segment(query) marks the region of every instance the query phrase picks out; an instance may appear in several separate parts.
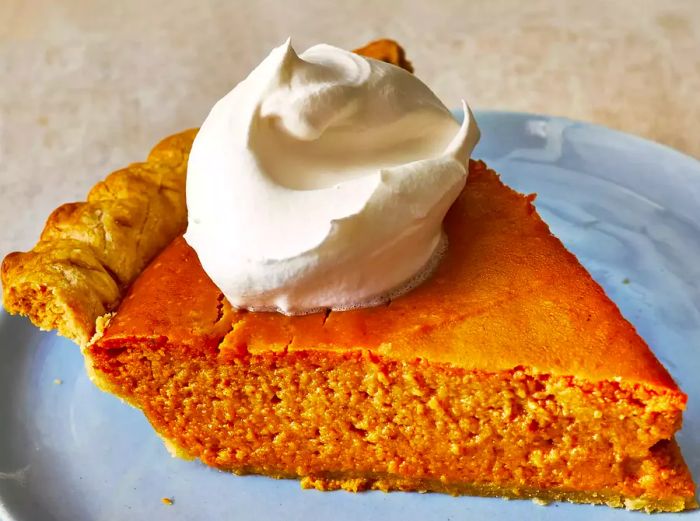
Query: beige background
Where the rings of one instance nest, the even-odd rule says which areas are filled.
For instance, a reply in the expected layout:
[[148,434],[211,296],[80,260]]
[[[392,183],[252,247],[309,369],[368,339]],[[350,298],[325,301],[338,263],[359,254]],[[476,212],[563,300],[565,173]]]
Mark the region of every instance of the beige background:
[[12,249],[30,248],[37,236],[49,211],[62,202],[81,199],[92,184],[110,171],[145,156],[151,145],[167,134],[200,124],[210,107],[274,47],[291,35],[298,49],[323,41],[351,49],[377,37],[388,36],[403,42],[419,76],[432,87],[449,107],[465,96],[473,107],[540,112],[596,122],[654,139],[700,158],[700,0],[547,1],[543,0],[457,1],[342,1],[303,0],[295,2],[179,1],[0,0],[0,256]]

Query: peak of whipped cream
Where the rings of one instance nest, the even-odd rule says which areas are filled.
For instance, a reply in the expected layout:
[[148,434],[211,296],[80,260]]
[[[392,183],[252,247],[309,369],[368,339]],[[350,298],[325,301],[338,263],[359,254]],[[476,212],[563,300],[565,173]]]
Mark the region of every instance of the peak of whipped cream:
[[274,310],[289,314],[303,314],[326,308],[337,310],[374,305],[416,285],[427,274],[444,246],[442,220],[466,183],[468,158],[479,138],[479,130],[467,105],[462,126],[426,85],[403,69],[322,43],[297,56],[289,41],[277,48],[211,110],[194,141],[188,164],[187,185],[188,229],[184,238],[196,250],[203,268],[233,306],[256,311]]

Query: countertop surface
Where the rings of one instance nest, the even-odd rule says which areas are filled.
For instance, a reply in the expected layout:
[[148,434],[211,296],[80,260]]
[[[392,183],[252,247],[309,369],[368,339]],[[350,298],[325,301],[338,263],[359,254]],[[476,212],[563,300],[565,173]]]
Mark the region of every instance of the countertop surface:
[[144,158],[151,146],[164,136],[200,124],[213,104],[239,81],[273,48],[290,36],[299,51],[321,41],[352,49],[378,37],[392,37],[403,44],[418,74],[450,108],[465,97],[474,108],[538,112],[594,122],[652,139],[700,158],[700,1],[620,0],[615,2],[508,0],[463,2],[458,0],[365,2],[350,0],[337,4],[320,0],[288,2],[178,1],[2,0],[0,12],[0,256],[12,250],[32,248],[49,212],[63,202],[81,200],[92,185],[111,171]]

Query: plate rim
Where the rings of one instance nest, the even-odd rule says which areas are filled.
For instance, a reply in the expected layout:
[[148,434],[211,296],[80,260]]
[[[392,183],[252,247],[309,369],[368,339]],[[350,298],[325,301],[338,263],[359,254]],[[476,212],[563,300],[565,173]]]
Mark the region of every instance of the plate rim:
[[[525,111],[515,111],[503,109],[474,109],[474,114],[477,121],[480,115],[486,117],[493,115],[508,117],[529,118],[536,118],[550,120],[555,120],[565,122],[571,126],[589,127],[594,130],[610,133],[626,139],[630,139],[637,141],[641,144],[655,148],[664,153],[669,153],[676,156],[680,159],[688,161],[698,169],[697,175],[700,175],[700,159],[679,150],[671,146],[640,135],[607,126],[605,124],[570,118],[566,116],[555,115]],[[463,117],[462,108],[454,108],[449,110],[454,114]]]

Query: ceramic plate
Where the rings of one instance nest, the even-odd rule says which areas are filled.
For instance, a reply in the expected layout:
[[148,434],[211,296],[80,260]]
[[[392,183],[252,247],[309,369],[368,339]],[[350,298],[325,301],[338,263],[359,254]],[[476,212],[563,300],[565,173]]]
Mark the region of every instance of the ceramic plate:
[[[239,477],[217,472],[200,464],[171,458],[140,412],[97,390],[86,377],[78,347],[52,334],[38,332],[28,321],[2,313],[0,323],[0,518],[11,520],[147,520],[283,519],[287,520],[342,519],[422,520],[427,519],[527,519],[608,520],[639,519],[640,514],[600,507],[556,503],[543,508],[530,502],[414,493],[361,493],[302,491],[297,481],[280,481],[257,476]],[[593,125],[542,116],[482,111],[476,115],[484,136],[475,153],[500,172],[507,184],[524,193],[537,192],[536,207],[551,229],[580,260],[639,331],[689,396],[684,428],[677,438],[696,481],[700,478],[700,163],[663,146]],[[683,520],[700,519],[700,510],[683,516]],[[162,497],[174,498],[174,505],[163,505]]]

